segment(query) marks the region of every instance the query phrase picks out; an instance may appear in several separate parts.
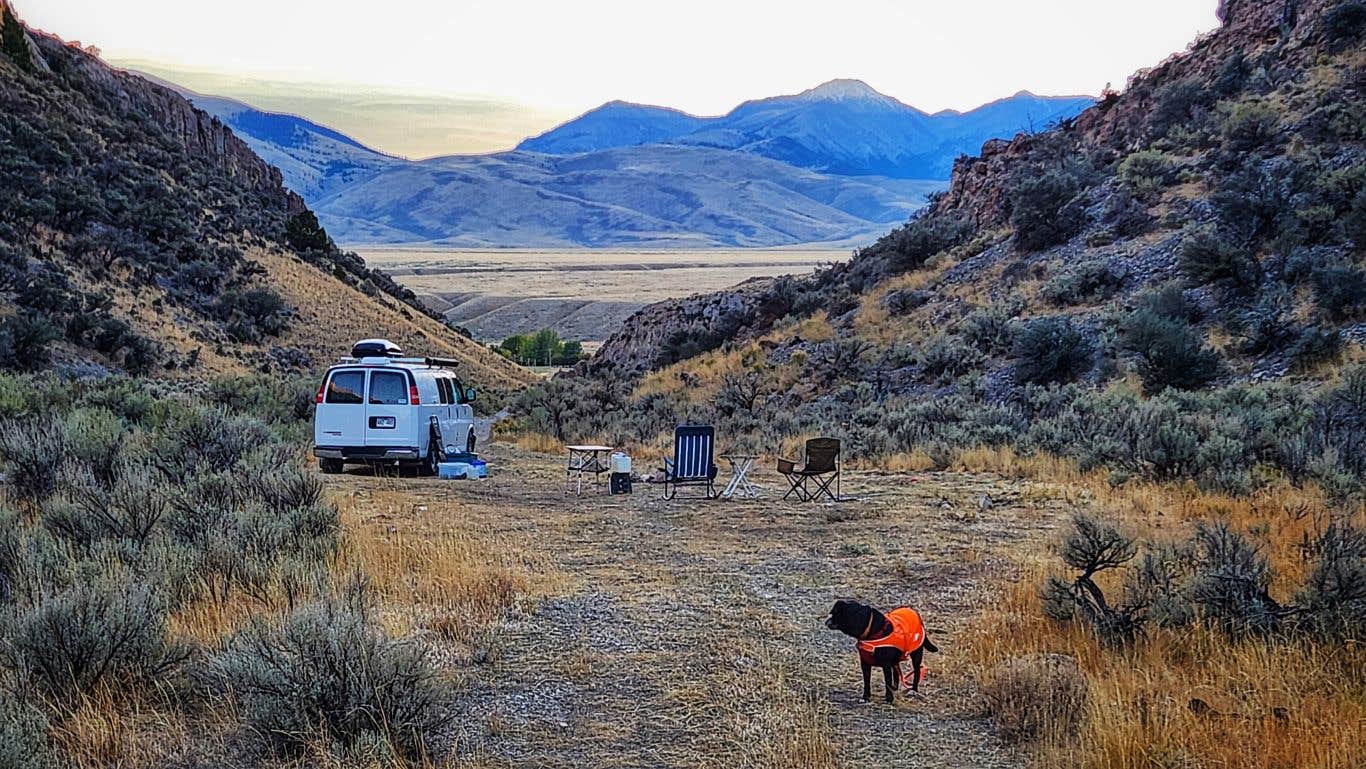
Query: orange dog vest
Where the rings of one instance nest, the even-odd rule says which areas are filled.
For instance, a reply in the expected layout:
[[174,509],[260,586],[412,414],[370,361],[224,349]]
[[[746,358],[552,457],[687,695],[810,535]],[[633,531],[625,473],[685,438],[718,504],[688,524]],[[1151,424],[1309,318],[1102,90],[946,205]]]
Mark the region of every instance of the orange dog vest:
[[861,657],[869,661],[877,648],[890,646],[899,650],[903,658],[921,647],[925,637],[923,624],[918,612],[908,607],[901,607],[890,612],[885,615],[892,626],[892,631],[882,638],[860,641],[857,645]]

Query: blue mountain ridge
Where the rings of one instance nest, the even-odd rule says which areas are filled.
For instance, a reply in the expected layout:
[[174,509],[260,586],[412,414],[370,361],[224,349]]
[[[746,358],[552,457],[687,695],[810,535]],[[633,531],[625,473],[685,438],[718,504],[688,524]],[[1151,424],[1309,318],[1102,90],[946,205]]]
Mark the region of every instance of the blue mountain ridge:
[[983,140],[1041,127],[1071,116],[1093,101],[1084,97],[1050,98],[1021,93],[964,113],[924,113],[851,80],[840,79],[796,95],[749,101],[719,118],[698,117],[667,108],[613,101],[503,153],[408,160],[383,154],[334,129],[294,115],[261,111],[239,101],[180,90],[198,106],[226,123],[259,154],[282,171],[286,185],[303,196],[338,241],[347,244],[424,244],[455,247],[719,247],[821,244],[859,245],[913,213],[941,188],[957,155],[978,150]]
[[985,141],[1043,129],[1074,116],[1095,102],[1091,96],[1043,97],[1024,91],[967,112],[943,111],[930,115],[878,92],[860,80],[834,80],[799,94],[747,101],[721,117],[701,118],[658,107],[611,102],[518,145],[518,150],[560,155],[655,143],[686,144],[746,152],[814,170],[841,175],[876,175],[894,178],[947,179],[956,156],[977,152]]

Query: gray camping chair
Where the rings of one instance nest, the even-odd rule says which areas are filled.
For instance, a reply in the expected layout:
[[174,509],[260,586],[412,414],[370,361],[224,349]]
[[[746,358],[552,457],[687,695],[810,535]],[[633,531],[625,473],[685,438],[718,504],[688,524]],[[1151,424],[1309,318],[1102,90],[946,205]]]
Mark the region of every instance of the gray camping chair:
[[783,498],[787,499],[795,493],[801,501],[810,501],[824,494],[832,501],[840,501],[840,440],[831,438],[813,438],[806,442],[804,463],[799,468],[794,461],[779,458],[777,471],[789,480],[791,487]]
[[704,486],[709,499],[716,497],[714,483],[719,471],[714,461],[714,427],[706,425],[681,425],[676,428],[674,438],[674,457],[664,459],[664,497],[674,499],[680,486]]

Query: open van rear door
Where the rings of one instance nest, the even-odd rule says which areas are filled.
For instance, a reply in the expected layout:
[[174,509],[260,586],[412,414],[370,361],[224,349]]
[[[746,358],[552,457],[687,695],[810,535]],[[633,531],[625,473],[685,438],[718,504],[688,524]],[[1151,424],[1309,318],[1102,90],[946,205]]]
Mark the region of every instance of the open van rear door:
[[410,396],[416,394],[406,371],[394,370],[375,370],[370,372],[370,377],[364,424],[366,446],[402,447],[416,447],[420,453],[425,447],[426,434],[417,437],[422,438],[422,445],[416,445],[413,421],[417,410],[409,407]]

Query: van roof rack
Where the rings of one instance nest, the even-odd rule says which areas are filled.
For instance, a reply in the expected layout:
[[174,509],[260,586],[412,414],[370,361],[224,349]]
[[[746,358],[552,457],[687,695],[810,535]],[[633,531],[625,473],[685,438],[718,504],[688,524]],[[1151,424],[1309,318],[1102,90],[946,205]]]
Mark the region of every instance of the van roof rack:
[[437,368],[448,368],[452,369],[460,367],[460,362],[456,359],[437,357],[426,357],[400,358],[377,355],[364,357],[346,356],[340,356],[338,360],[339,364],[353,364],[371,362],[367,365],[399,364],[420,365]]

